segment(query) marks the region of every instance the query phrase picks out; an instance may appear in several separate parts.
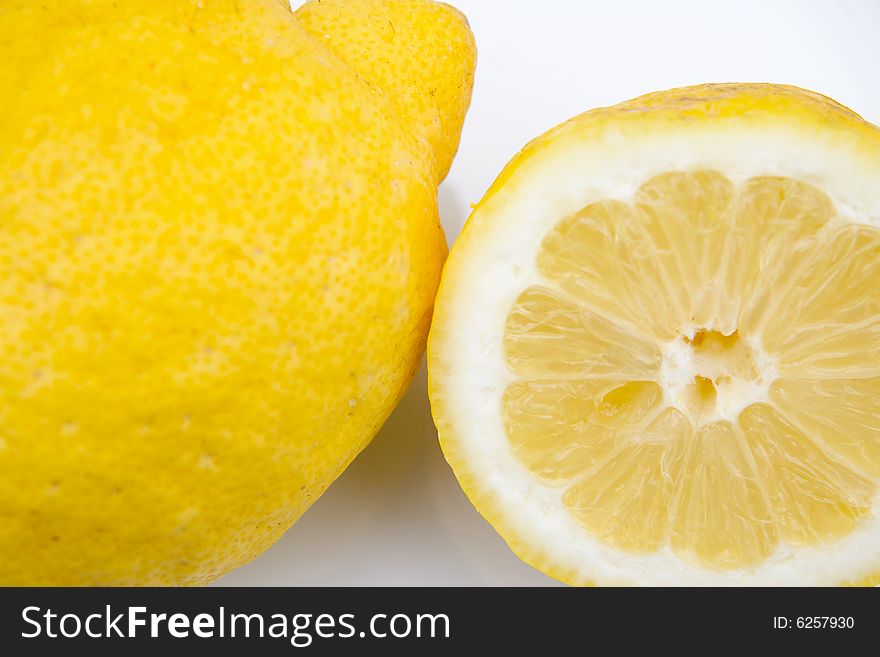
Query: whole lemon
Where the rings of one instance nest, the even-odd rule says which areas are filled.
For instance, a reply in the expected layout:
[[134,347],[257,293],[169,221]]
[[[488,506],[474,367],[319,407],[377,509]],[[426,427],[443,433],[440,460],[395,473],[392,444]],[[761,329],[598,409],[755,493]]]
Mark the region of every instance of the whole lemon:
[[0,17],[0,238],[0,585],[149,585],[206,583],[259,555],[291,525],[370,440],[403,393],[420,361],[446,245],[437,217],[436,191],[456,149],[474,78],[475,48],[465,19],[450,7],[421,0],[326,0],[307,4],[295,13],[280,0],[3,1]]

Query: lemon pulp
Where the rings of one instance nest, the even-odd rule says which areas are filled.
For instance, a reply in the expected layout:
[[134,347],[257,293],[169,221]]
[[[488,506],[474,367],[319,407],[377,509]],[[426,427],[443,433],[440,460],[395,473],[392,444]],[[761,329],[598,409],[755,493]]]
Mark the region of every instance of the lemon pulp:
[[515,376],[502,395],[502,420],[516,458],[547,485],[564,487],[564,509],[600,541],[627,552],[650,553],[668,546],[682,559],[717,568],[743,568],[763,562],[782,543],[806,547],[846,536],[870,511],[880,469],[880,420],[873,411],[880,392],[880,229],[841,221],[831,200],[816,187],[794,178],[762,176],[735,183],[715,170],[669,171],[645,181],[631,199],[594,202],[560,221],[544,238],[536,258],[542,282],[524,289],[506,318],[503,340],[506,363]]

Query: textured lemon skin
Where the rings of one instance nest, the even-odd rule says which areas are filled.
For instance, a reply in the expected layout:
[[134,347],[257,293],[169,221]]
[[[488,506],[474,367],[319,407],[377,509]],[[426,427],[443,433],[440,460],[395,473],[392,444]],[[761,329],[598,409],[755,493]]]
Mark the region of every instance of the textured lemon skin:
[[[434,116],[405,114],[391,92],[370,80],[369,51],[357,71],[302,27],[282,1],[268,0],[154,2],[150,0],[36,3],[12,0],[0,6],[0,83],[7,92],[0,113],[0,585],[151,585],[207,583],[261,553],[286,530],[365,446],[403,393],[419,364],[446,245],[436,210],[437,161],[451,157],[470,94],[475,53],[469,36],[455,36],[472,47],[454,51],[432,21],[446,15],[442,29],[468,31],[456,12],[425,2],[407,2],[407,29],[397,29],[395,41],[422,42],[417,55],[452,60],[460,74]],[[378,1],[359,4],[378,16],[399,11],[398,4]],[[431,81],[412,74],[408,81],[428,94]],[[340,40],[360,23],[339,21]],[[442,139],[433,137],[435,123],[451,126]],[[381,46],[359,35],[357,41],[367,50]]]
[[[475,42],[464,15],[442,3],[427,4],[422,0],[385,0],[382,12],[377,12],[373,0],[322,0],[308,3],[297,10],[296,15],[303,28],[331,49],[366,78],[384,90],[410,122],[420,126],[424,149],[433,155],[439,183],[448,172],[458,145],[465,114],[468,108],[475,64]],[[437,35],[442,35],[442,46],[438,48]]]
[[[880,173],[880,129],[849,109],[820,94],[792,86],[761,83],[729,83],[700,85],[655,92],[609,107],[594,109],[568,120],[531,141],[511,159],[476,206],[457,239],[444,266],[427,346],[428,384],[432,413],[444,454],[468,498],[520,559],[554,579],[574,586],[593,586],[597,583],[578,570],[562,567],[508,519],[508,513],[479,473],[472,468],[455,423],[446,388],[453,375],[455,345],[448,340],[454,318],[447,311],[456,295],[473,283],[468,270],[468,259],[477,255],[493,231],[505,229],[495,220],[504,213],[495,209],[506,208],[507,192],[565,149],[598,142],[614,143],[624,136],[629,139],[649,138],[652,134],[696,126],[708,130],[744,125],[772,129],[794,129],[810,135],[814,139],[827,141],[857,157],[867,170]],[[880,583],[880,571],[839,584],[853,586],[873,586]]]

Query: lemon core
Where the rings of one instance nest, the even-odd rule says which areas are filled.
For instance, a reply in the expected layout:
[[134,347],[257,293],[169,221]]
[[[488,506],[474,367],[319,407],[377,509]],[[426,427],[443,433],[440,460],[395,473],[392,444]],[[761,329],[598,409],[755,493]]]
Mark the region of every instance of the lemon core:
[[685,335],[664,347],[659,380],[668,397],[668,403],[683,412],[695,427],[720,419],[735,420],[741,411],[751,404],[766,400],[771,385],[777,375],[775,361],[761,350],[757,340],[745,338],[736,330],[729,334],[714,330],[697,330],[692,336]]

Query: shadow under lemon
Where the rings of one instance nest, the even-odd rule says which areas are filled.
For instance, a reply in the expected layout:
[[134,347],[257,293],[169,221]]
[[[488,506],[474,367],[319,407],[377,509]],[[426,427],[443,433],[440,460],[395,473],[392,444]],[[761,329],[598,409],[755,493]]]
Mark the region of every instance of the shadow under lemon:
[[551,585],[557,582],[530,568],[515,556],[487,522],[478,515],[458,485],[441,452],[429,408],[424,362],[412,385],[378,435],[331,487],[274,546],[255,561],[218,580],[218,585],[292,586],[363,585],[388,586]]

